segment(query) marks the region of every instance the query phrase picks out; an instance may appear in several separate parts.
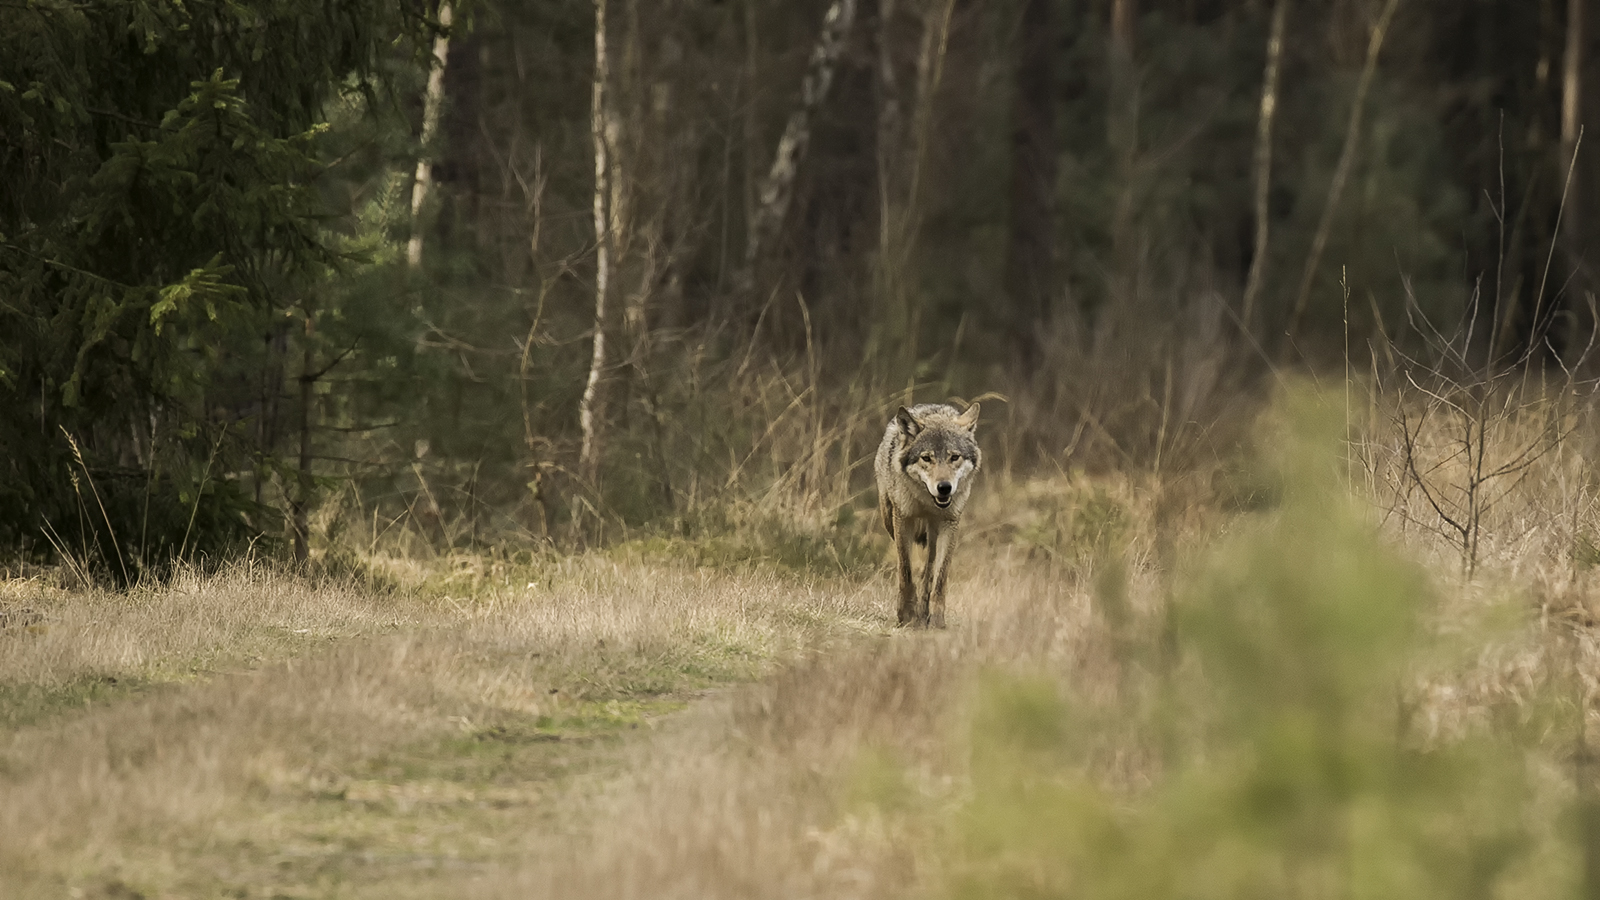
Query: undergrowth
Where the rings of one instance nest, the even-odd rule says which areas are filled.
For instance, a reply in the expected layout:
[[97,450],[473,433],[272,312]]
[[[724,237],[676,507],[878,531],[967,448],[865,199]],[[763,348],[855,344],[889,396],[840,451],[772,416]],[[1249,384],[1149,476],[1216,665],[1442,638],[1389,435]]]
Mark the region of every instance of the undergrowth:
[[[1148,645],[1122,654],[1119,687],[1110,698],[1085,692],[1043,670],[996,668],[980,681],[968,733],[971,795],[944,823],[951,856],[949,894],[956,897],[1075,896],[1144,898],[1561,896],[1576,888],[1572,854],[1585,839],[1571,796],[1535,773],[1568,757],[1572,731],[1541,715],[1567,683],[1558,679],[1523,708],[1545,728],[1508,722],[1440,737],[1423,725],[1427,680],[1457,678],[1474,663],[1461,644],[1439,632],[1441,599],[1428,573],[1381,537],[1342,479],[1337,417],[1304,402],[1288,406],[1288,425],[1274,431],[1273,461],[1282,501],[1233,525],[1227,538],[1203,553],[1142,630],[1123,631]],[[1572,823],[1553,834],[1539,819]],[[1497,637],[1474,634],[1474,652]],[[1122,717],[1121,727],[1106,730],[1107,714]]]

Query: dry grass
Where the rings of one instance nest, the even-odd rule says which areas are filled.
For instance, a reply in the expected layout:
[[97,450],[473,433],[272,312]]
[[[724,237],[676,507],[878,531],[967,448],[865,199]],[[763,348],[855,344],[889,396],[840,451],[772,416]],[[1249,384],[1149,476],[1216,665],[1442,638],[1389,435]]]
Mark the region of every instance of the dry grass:
[[[325,895],[357,882],[403,886],[417,869],[486,864],[496,858],[495,843],[547,815],[550,795],[570,776],[604,763],[619,734],[648,724],[708,688],[756,677],[776,661],[851,632],[879,628],[883,619],[857,589],[799,582],[755,571],[714,575],[685,567],[591,557],[544,568],[537,583],[481,588],[469,599],[442,590],[375,597],[255,571],[131,595],[78,595],[13,583],[6,589],[44,619],[0,635],[0,684],[32,700],[31,722],[7,729],[0,759],[6,802],[0,805],[0,881],[7,896],[48,896],[120,885],[150,896],[209,896],[228,891]],[[103,702],[83,702],[85,678],[141,686]]]
[[[1076,705],[1075,766],[1130,809],[1161,789],[1167,764],[1149,730],[1157,684],[1184,662],[1166,658],[1167,612],[1218,542],[1252,534],[1256,508],[1273,506],[1285,486],[1234,465],[1156,479],[1062,474],[1036,481],[988,475],[953,575],[951,629],[937,634],[892,629],[886,575],[822,574],[759,563],[711,566],[672,561],[685,548],[666,542],[520,567],[475,556],[387,570],[405,588],[383,595],[249,570],[130,595],[76,594],[13,581],[1,593],[0,710],[10,717],[0,750],[0,892],[8,896],[482,897],[891,897],[947,894],[962,874],[961,827],[975,800],[973,717],[994,671],[1044,676]],[[1519,873],[1511,885],[1556,894],[1575,883],[1577,863],[1556,822],[1571,800],[1563,698],[1593,696],[1600,667],[1589,616],[1599,591],[1590,536],[1599,520],[1581,434],[1545,456],[1485,516],[1477,576],[1464,581],[1458,554],[1389,467],[1355,468],[1387,543],[1429,571],[1432,629],[1455,636],[1454,652],[1418,662],[1403,695],[1416,742],[1430,746],[1498,728],[1545,730],[1530,746],[1538,878]],[[1380,417],[1360,435],[1369,460],[1394,444]]]
[[[1164,610],[1220,535],[1250,530],[1248,507],[1275,504],[1277,488],[1220,471],[1183,479],[1064,478],[993,485],[964,552],[964,576],[951,591],[958,618],[948,633],[886,635],[786,669],[774,680],[700,712],[694,725],[639,750],[631,771],[582,804],[589,827],[551,850],[543,837],[520,871],[495,872],[473,886],[489,896],[688,897],[888,897],[944,894],[959,874],[957,823],[975,795],[970,724],[986,671],[1044,673],[1078,704],[1077,756],[1095,782],[1132,803],[1162,781],[1162,762],[1138,723],[1158,661]],[[1505,877],[1514,890],[1554,896],[1574,887],[1579,866],[1560,823],[1571,802],[1570,734],[1561,723],[1565,680],[1575,664],[1591,694],[1600,659],[1586,626],[1575,633],[1548,612],[1553,593],[1587,604],[1599,586],[1549,517],[1557,510],[1594,512],[1571,458],[1552,453],[1523,480],[1529,494],[1510,493],[1485,521],[1484,557],[1477,578],[1465,582],[1449,537],[1420,525],[1422,510],[1395,516],[1396,489],[1373,493],[1385,504],[1368,508],[1392,547],[1428,564],[1437,603],[1430,608],[1431,627],[1455,639],[1443,655],[1418,660],[1402,695],[1414,723],[1408,739],[1432,746],[1506,725],[1545,730],[1530,763],[1526,858]]]
[[[1205,516],[1187,503],[1181,516],[1171,510],[1183,484],[1156,490],[1124,480],[1059,479],[987,485],[956,566],[949,631],[926,633],[898,631],[871,635],[789,665],[764,683],[697,710],[693,722],[636,751],[629,773],[582,800],[584,828],[565,840],[530,847],[527,860],[474,884],[485,896],[692,897],[899,897],[939,893],[947,837],[940,822],[969,795],[968,751],[962,735],[977,685],[986,671],[1049,671],[1086,697],[1114,704],[1127,672],[1114,655],[1119,637],[1096,608],[1095,570],[1110,554],[1130,561],[1130,597],[1136,629],[1145,627],[1162,601],[1162,556],[1196,535],[1170,533]],[[1124,778],[1141,779],[1142,761],[1122,756],[1121,735],[1108,733],[1102,755]],[[870,586],[878,605],[887,610],[891,584],[880,576]]]
[[1048,573],[1012,557],[957,581],[951,597],[960,597],[960,616],[947,634],[887,634],[790,667],[770,682],[698,712],[696,723],[640,751],[632,772],[587,801],[583,818],[593,823],[572,840],[482,886],[488,896],[706,897],[889,897],[923,893],[938,880],[937,858],[923,813],[958,801],[965,764],[960,747],[949,739],[959,731],[974,677],[984,666],[1050,660],[1062,671],[1079,671],[1088,682],[1105,670],[1085,597]]
[[317,586],[247,563],[223,578],[205,578],[192,573],[180,576],[165,588],[124,593],[70,591],[57,586],[44,576],[0,582],[0,609],[21,628],[9,628],[7,653],[0,660],[0,684],[57,688],[85,679],[120,676],[167,682],[245,665],[273,656],[284,656],[317,641],[336,640],[414,624],[418,609],[405,610],[349,587]]

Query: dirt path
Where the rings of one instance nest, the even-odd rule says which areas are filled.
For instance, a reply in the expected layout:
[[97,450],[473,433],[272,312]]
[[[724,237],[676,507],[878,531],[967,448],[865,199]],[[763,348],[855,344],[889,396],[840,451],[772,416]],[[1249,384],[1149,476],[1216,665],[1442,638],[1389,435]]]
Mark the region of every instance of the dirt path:
[[28,583],[0,584],[0,608],[33,610],[30,627],[0,629],[0,896],[133,898],[774,897],[886,897],[918,892],[938,879],[939,853],[926,824],[959,796],[964,759],[957,736],[963,701],[979,666],[1042,654],[1084,659],[1085,606],[1044,569],[1000,560],[952,586],[954,619],[948,632],[905,632],[892,628],[883,578],[832,578],[765,570],[728,571],[593,557],[449,591],[410,595],[318,586],[254,571],[132,595],[54,593]]
[[0,629],[0,894],[9,897],[453,897],[468,883],[513,885],[529,872],[551,871],[532,860],[573,852],[564,835],[583,835],[599,798],[687,729],[711,728],[710,746],[724,741],[728,691],[831,647],[866,640],[886,623],[867,584],[756,572],[715,574],[686,567],[576,561],[536,582],[419,599],[313,586],[260,573],[244,573],[140,595],[73,594],[24,583],[6,584],[0,603],[22,627]]

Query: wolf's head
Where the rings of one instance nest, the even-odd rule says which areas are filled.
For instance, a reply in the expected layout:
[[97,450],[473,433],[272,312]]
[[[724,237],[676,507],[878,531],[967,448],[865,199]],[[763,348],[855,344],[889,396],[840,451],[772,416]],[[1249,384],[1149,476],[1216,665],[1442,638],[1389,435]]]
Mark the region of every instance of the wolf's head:
[[960,493],[963,483],[979,466],[982,458],[974,435],[980,406],[975,403],[958,415],[951,407],[918,407],[913,410],[902,407],[895,417],[900,433],[898,460],[902,470],[909,476],[920,481],[928,491],[934,503],[941,508],[948,507]]

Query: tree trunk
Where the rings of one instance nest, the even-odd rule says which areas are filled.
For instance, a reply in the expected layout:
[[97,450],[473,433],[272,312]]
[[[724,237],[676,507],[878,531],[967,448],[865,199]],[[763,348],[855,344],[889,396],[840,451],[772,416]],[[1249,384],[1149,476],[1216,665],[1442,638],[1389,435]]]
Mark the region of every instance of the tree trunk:
[[1243,328],[1253,334],[1255,307],[1261,290],[1269,247],[1270,214],[1269,203],[1271,178],[1273,125],[1278,99],[1282,50],[1289,0],[1277,0],[1272,16],[1267,45],[1266,61],[1254,157],[1254,247],[1243,296],[1241,318]]
[[[266,457],[275,457],[281,436],[280,403],[285,383],[289,349],[289,322],[280,319],[272,325],[263,339],[265,360],[260,385],[260,404],[261,412],[256,421],[256,451]],[[254,480],[254,499],[257,504],[262,503],[262,493],[266,480],[258,476]]]
[[1122,303],[1131,300],[1137,285],[1137,255],[1134,236],[1135,174],[1138,146],[1139,89],[1135,58],[1135,44],[1138,15],[1137,0],[1112,0],[1110,29],[1108,110],[1107,115],[1108,143],[1116,168],[1117,189],[1110,226],[1112,249],[1110,303]]
[[443,86],[449,47],[449,30],[452,19],[452,8],[449,2],[441,2],[438,13],[441,30],[433,44],[433,65],[430,71],[424,102],[424,113],[420,152],[417,164],[413,188],[411,234],[407,249],[407,261],[413,269],[420,267],[423,247],[423,231],[422,212],[432,184],[433,153],[438,131],[444,93]]
[[1055,290],[1055,247],[1053,195],[1056,172],[1055,120],[1053,82],[1054,31],[1051,0],[1026,0],[1021,18],[1021,43],[1012,108],[1012,154],[1010,230],[1003,282],[1010,302],[1009,327],[1011,342],[1024,369],[1033,369],[1040,357],[1039,334],[1048,317]]
[[[762,49],[756,9],[761,0],[744,0],[743,36],[745,54],[742,91],[745,98],[741,120],[743,130],[741,194],[743,221],[747,235],[752,231],[757,215],[760,180],[758,160],[765,156],[760,136],[758,95],[756,89],[761,71],[759,62]],[[750,281],[748,268],[742,265],[734,268],[732,280],[741,291],[747,291]],[[724,282],[723,275],[719,272],[719,290]],[[746,256],[750,256],[747,237]]]
[[768,245],[775,237],[787,213],[793,194],[794,181],[810,140],[812,116],[826,97],[841,53],[849,36],[855,16],[857,0],[834,0],[827,11],[819,38],[812,51],[802,86],[800,104],[790,115],[776,151],[772,165],[759,187],[756,205],[749,222],[742,287],[746,290],[753,288],[755,269]]
[[1306,263],[1286,332],[1286,338],[1282,353],[1285,357],[1293,351],[1298,330],[1320,262],[1330,236],[1333,219],[1341,196],[1349,178],[1359,141],[1361,119],[1388,27],[1401,0],[1387,0],[1378,20],[1371,28],[1365,62],[1353,99],[1343,147],[1331,181],[1328,194]]
[[[1584,64],[1584,0],[1567,0],[1568,17],[1563,62],[1561,132],[1562,163],[1568,163],[1576,151],[1581,126],[1582,88],[1581,74]],[[1570,252],[1578,250],[1576,244],[1579,234],[1576,204],[1571,204],[1563,217],[1565,224],[1563,231]],[[1576,172],[1567,186],[1570,197],[1575,197],[1579,183]]]
[[[649,130],[643,97],[652,94],[656,102],[667,102],[671,86],[663,82],[646,87],[642,64],[639,0],[627,0],[621,69],[616,80],[620,86],[611,93],[623,101],[607,103],[608,167],[607,179],[611,200],[608,212],[614,265],[618,281],[637,272],[636,290],[621,290],[623,361],[640,372],[648,354],[650,305],[663,251],[660,193],[666,190],[669,177],[664,164],[670,157],[670,149],[659,146],[653,155],[644,150],[640,140],[647,135],[666,141],[667,129]],[[641,203],[631,195],[624,173],[649,185],[640,191],[655,191],[655,203]]]
[[302,370],[299,376],[299,444],[296,492],[291,504],[293,539],[293,557],[296,564],[306,564],[309,554],[309,536],[308,515],[314,486],[311,471],[311,409],[314,396],[314,384],[318,377],[313,368],[313,352],[311,344],[314,331],[312,312],[308,306],[306,310],[305,337],[302,359]]
[[893,34],[896,0],[879,0],[877,19],[877,145],[876,147],[879,185],[887,186],[895,169],[900,145],[901,123],[901,102],[894,50]]
[[579,414],[582,437],[579,465],[580,476],[593,485],[597,477],[602,415],[601,385],[606,361],[606,327],[613,237],[609,207],[612,190],[608,147],[611,128],[607,92],[609,69],[606,46],[606,0],[595,0],[595,60],[592,87],[591,126],[595,171],[593,202],[593,218],[596,242],[595,306],[590,369],[580,404]]
[[1556,348],[1557,355],[1566,356],[1568,351],[1582,353],[1594,324],[1589,314],[1587,298],[1592,289],[1585,259],[1584,223],[1585,202],[1583,167],[1577,164],[1582,129],[1584,48],[1586,42],[1585,0],[1568,0],[1568,17],[1563,62],[1561,125],[1560,141],[1562,164],[1571,170],[1562,201],[1560,244],[1571,275],[1567,283],[1566,317],[1565,326],[1555,337],[1562,345]]
[[877,67],[875,81],[876,132],[875,137],[877,212],[877,245],[873,268],[877,306],[869,355],[887,352],[886,364],[891,372],[903,371],[914,351],[911,344],[897,216],[907,178],[903,140],[902,102],[895,49],[894,30],[896,0],[879,0],[876,16]]
[[934,125],[934,109],[948,51],[956,0],[924,4],[921,11],[921,39],[916,58],[909,124],[905,120],[905,104],[900,89],[893,31],[895,2],[882,0],[878,12],[877,134],[878,245],[873,274],[878,303],[869,353],[883,352],[883,362],[896,378],[904,374],[909,390],[919,353],[917,345],[921,318],[920,292],[916,289],[918,265],[917,256],[924,210],[922,187]]

